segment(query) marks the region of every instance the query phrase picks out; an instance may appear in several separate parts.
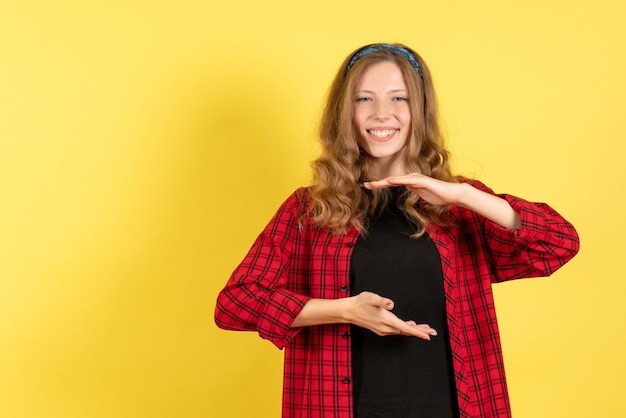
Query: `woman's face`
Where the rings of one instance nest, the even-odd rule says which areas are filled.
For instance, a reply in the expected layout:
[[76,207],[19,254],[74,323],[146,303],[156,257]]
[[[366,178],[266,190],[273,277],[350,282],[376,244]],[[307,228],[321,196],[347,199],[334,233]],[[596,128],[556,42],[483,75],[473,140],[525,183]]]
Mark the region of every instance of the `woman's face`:
[[381,177],[406,174],[404,159],[404,154],[410,133],[411,116],[408,98],[408,89],[400,69],[393,61],[384,61],[373,64],[366,69],[356,86],[353,122],[358,133],[359,146],[373,159],[372,167],[376,176]]

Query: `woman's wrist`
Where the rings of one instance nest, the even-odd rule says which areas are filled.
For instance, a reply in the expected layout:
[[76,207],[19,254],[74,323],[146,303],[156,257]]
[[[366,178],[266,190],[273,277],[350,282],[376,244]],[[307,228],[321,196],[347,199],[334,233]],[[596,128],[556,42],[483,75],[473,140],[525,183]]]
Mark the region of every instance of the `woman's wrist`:
[[472,197],[472,193],[476,192],[480,192],[479,190],[467,183],[456,183],[458,188],[456,195],[456,201],[454,204],[457,206],[465,208],[471,208]]
[[310,326],[337,323],[349,323],[351,319],[350,298],[342,298],[340,299],[310,299],[305,305],[299,314],[290,327],[294,328],[305,326]]

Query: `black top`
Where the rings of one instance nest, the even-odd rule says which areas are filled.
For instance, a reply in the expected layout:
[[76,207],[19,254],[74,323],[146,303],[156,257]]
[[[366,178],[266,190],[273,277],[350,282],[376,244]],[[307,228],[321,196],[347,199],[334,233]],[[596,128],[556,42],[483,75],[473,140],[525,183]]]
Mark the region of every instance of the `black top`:
[[395,190],[394,200],[380,216],[370,219],[367,235],[359,238],[353,252],[351,270],[351,282],[352,296],[367,290],[392,299],[395,305],[393,312],[401,319],[428,324],[439,333],[429,341],[407,336],[388,336],[380,337],[371,331],[352,325],[352,364],[354,380],[354,409],[356,418],[398,418],[410,417],[451,418],[459,416],[446,320],[444,291],[440,257],[436,247],[426,234],[416,240],[409,237],[415,230],[396,206],[395,200],[399,193]]

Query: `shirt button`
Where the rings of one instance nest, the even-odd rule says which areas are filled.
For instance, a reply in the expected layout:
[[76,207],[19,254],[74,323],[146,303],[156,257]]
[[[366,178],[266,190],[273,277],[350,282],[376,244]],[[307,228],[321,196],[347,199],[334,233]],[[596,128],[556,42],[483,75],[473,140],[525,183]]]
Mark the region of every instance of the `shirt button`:
[[350,383],[350,379],[347,377],[343,379],[343,383],[347,384]]
[[349,332],[348,334],[347,332],[343,334],[342,337],[344,339],[348,339],[349,337]]
[[347,286],[343,285],[345,286],[343,286],[340,288],[341,292],[347,292],[348,290]]
[[353,244],[354,243],[351,242],[347,243],[347,247],[350,248],[354,247],[353,246]]

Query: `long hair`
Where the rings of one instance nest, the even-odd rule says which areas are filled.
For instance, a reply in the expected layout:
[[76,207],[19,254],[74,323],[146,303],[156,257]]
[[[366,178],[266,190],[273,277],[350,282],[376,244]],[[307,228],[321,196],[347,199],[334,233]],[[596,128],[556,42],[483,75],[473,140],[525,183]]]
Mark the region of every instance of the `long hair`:
[[[411,120],[411,132],[406,144],[405,163],[410,172],[416,172],[445,181],[457,181],[451,172],[448,152],[444,146],[444,142],[439,124],[437,102],[430,71],[421,57],[411,49],[401,44],[394,44],[413,53],[420,68],[421,75],[405,57],[388,49],[377,49],[352,62],[352,57],[370,45],[358,49],[348,56],[339,69],[330,87],[322,114],[319,130],[319,137],[322,147],[321,155],[312,163],[313,173],[310,213],[314,224],[328,228],[335,233],[345,233],[351,225],[366,234],[367,227],[365,221],[368,215],[376,213],[386,205],[391,193],[386,189],[369,191],[361,186],[363,182],[369,180],[371,159],[358,145],[358,134],[353,122],[356,87],[362,75],[372,64],[387,61],[394,62],[401,69],[408,91]],[[418,196],[408,191],[401,196],[401,208],[405,215],[416,227],[415,237],[422,235],[427,225],[433,223],[444,225],[448,223],[445,216],[449,207],[431,205],[425,202],[418,202]]]

